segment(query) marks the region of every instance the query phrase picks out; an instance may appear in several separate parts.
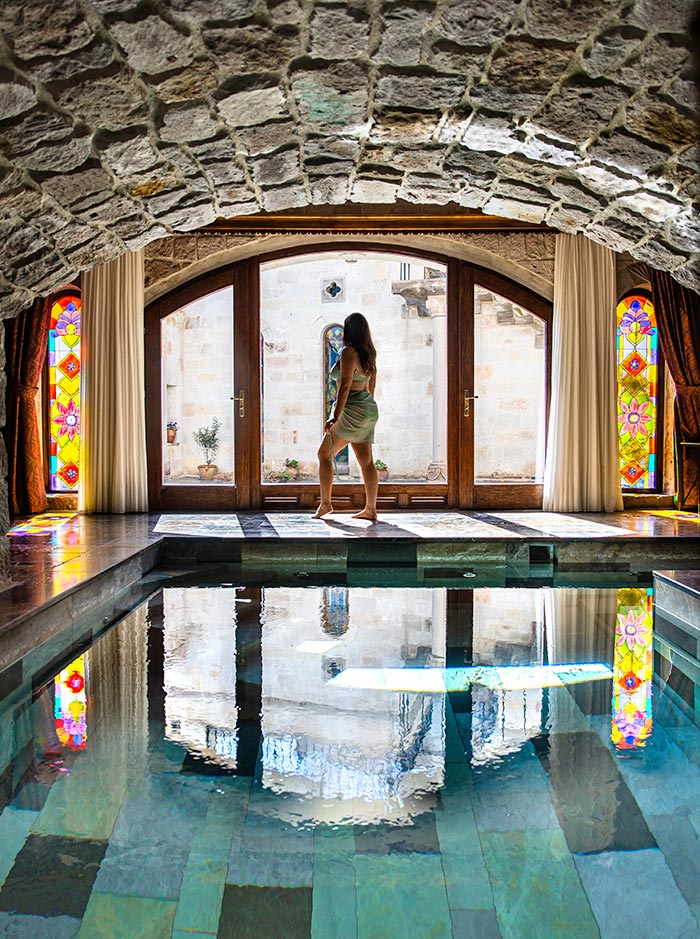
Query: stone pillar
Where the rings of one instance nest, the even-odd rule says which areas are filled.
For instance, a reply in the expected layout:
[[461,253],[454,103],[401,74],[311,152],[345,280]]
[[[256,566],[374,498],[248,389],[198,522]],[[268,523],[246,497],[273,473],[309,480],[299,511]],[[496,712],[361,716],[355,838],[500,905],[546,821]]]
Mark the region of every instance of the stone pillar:
[[447,481],[446,448],[447,404],[447,364],[446,360],[447,344],[446,294],[439,295],[427,298],[427,309],[432,321],[433,377],[433,445],[432,460],[427,469],[427,479],[433,481]]
[[[7,482],[8,460],[4,437],[0,434],[0,590],[9,584],[10,578],[10,541],[5,535],[9,528],[8,486]],[[5,427],[7,418],[6,405],[7,379],[6,377],[5,332],[2,321],[0,321],[0,429]]]

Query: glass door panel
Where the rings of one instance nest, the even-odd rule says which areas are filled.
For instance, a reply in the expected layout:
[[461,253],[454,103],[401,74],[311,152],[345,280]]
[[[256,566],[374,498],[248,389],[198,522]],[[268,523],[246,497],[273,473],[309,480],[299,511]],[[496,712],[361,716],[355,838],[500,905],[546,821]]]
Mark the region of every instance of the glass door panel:
[[479,399],[474,402],[474,483],[539,483],[543,480],[545,443],[547,370],[545,340],[546,323],[523,306],[493,291],[476,284],[474,290],[474,395]]
[[[375,435],[374,457],[386,464],[390,482],[409,483],[447,480],[446,267],[434,261],[376,252],[348,250],[280,259],[260,265],[262,392],[262,482],[317,481],[317,451],[336,390],[328,372],[339,352],[343,321],[352,312],[360,311],[368,318],[378,356],[376,397],[380,414]],[[338,479],[358,483],[362,475],[351,451],[338,458]]]
[[228,286],[179,308],[161,320],[161,425],[163,429],[162,452],[162,484],[168,486],[202,485],[211,486],[231,485],[234,481],[234,411],[231,400],[234,386],[233,362],[234,340],[233,286]]

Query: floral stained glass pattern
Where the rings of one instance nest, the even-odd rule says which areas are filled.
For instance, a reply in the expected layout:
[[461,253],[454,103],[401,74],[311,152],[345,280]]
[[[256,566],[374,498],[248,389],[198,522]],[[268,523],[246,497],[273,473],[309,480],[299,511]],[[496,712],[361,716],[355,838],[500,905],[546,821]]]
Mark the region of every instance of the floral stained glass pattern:
[[652,732],[652,680],[653,674],[652,591],[642,588],[629,588],[618,591],[618,607],[615,640],[613,675],[612,724],[611,740],[618,751],[628,751],[644,747]]
[[618,417],[621,484],[624,490],[655,489],[657,484],[656,460],[658,387],[658,335],[653,305],[649,297],[634,292],[622,299],[617,308]]
[[[337,382],[331,376],[331,371],[340,358],[343,347],[343,327],[338,324],[333,324],[325,328],[323,335],[324,375],[324,420],[329,418],[332,412],[337,393]],[[347,475],[349,471],[349,449],[347,446],[337,454],[335,461],[336,472],[340,475]]]
[[63,295],[52,304],[48,348],[50,417],[49,463],[50,489],[54,491],[77,491],[79,481],[80,449],[80,373],[81,369],[80,348],[81,301],[77,295]]
[[72,750],[84,750],[87,744],[87,699],[85,687],[85,659],[82,655],[61,671],[54,681],[54,698],[56,734],[61,744]]

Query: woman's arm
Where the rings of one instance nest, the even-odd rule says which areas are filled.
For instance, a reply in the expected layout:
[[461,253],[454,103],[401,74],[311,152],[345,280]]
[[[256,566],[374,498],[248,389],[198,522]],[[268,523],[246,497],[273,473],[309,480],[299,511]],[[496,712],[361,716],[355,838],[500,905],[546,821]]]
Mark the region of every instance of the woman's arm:
[[339,418],[345,406],[352,384],[357,355],[354,349],[347,347],[342,350],[340,361],[340,378],[338,384],[338,391],[334,409],[332,416],[326,423],[327,432]]
[[375,368],[375,371],[370,378],[369,383],[369,390],[370,394],[374,397],[376,385],[377,374]]

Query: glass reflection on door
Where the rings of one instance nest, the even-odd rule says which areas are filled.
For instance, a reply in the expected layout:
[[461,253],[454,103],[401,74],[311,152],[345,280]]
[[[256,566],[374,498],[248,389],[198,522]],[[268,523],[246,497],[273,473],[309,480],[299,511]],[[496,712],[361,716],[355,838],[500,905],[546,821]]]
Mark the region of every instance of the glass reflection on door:
[[[376,252],[348,250],[281,259],[263,264],[260,270],[260,292],[262,363],[262,482],[317,481],[316,453],[323,437],[323,425],[336,393],[325,368],[334,355],[327,345],[338,341],[338,329],[351,312],[361,312],[369,322],[377,352],[377,399],[380,415],[375,434],[374,456],[388,466],[388,480],[402,482],[446,481],[446,267],[436,262]],[[361,482],[361,472],[351,449],[347,457],[341,455],[337,471],[341,481]]]
[[545,323],[533,313],[509,299],[476,284],[474,290],[474,394],[479,398],[474,403],[474,478],[476,483],[541,483],[544,471],[546,387]]
[[228,287],[202,297],[164,317],[161,322],[161,348],[163,481],[164,485],[231,484],[234,480],[234,419],[231,398],[234,386],[233,363],[233,286]]

